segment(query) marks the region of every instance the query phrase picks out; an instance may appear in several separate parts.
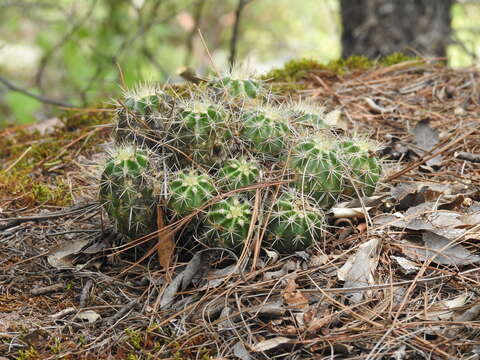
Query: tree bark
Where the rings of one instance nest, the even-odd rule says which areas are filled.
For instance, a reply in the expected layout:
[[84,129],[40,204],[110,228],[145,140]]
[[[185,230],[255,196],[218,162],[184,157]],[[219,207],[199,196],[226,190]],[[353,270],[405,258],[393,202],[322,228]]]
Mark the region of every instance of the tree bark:
[[450,41],[451,27],[451,6],[456,0],[340,0],[343,29],[342,38],[342,56],[347,57],[353,55],[362,55],[372,58],[389,55],[394,52],[400,52],[410,55],[417,55],[441,57],[446,57],[446,47]]

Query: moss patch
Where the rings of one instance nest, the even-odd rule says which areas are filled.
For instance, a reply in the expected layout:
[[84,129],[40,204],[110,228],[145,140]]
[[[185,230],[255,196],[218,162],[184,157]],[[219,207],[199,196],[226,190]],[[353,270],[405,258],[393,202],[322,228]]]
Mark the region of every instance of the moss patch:
[[327,64],[323,64],[313,59],[304,59],[292,60],[286,63],[283,68],[273,70],[262,77],[266,80],[285,82],[296,82],[309,77],[308,74],[314,72],[323,72],[330,75],[344,75],[351,72],[361,70],[366,70],[375,67],[389,66],[408,61],[416,60],[422,62],[419,58],[410,57],[401,53],[395,53],[377,60],[370,59],[364,56],[352,56],[346,59],[339,59],[331,61]]
[[49,134],[43,135],[36,130],[26,127],[11,127],[0,131],[0,162],[2,166],[0,173],[0,202],[7,201],[10,207],[17,207],[43,205],[62,206],[68,205],[72,201],[70,188],[64,175],[75,166],[71,161],[79,152],[86,156],[96,151],[97,145],[108,137],[108,128],[98,126],[111,122],[112,112],[104,111],[93,111],[89,112],[66,112],[61,117],[61,126],[55,126]]

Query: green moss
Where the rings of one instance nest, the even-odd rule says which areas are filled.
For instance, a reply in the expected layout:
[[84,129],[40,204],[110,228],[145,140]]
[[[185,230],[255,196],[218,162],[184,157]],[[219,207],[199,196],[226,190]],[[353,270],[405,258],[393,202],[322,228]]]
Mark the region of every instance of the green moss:
[[322,64],[316,60],[307,58],[288,61],[283,68],[272,70],[261,78],[276,82],[295,82],[308,78],[308,74],[312,72],[324,71],[333,75],[343,75],[356,70],[366,70],[375,67],[389,66],[400,63],[415,60],[422,61],[418,58],[408,56],[402,53],[394,53],[385,57],[375,60],[370,59],[364,56],[355,55],[345,59],[332,60],[326,64]]
[[39,355],[37,351],[31,346],[28,350],[20,350],[18,351],[18,355],[16,358],[16,360],[31,360],[38,359],[39,357]]
[[378,60],[378,65],[383,66],[389,66],[394,65],[405,62],[412,61],[418,61],[418,63],[422,63],[423,62],[421,58],[416,57],[412,57],[404,54],[400,52],[396,52],[389,55]]
[[9,199],[16,199],[12,206],[31,206],[42,205],[65,206],[72,201],[69,187],[62,178],[67,171],[75,167],[72,162],[79,153],[86,156],[96,151],[98,144],[108,137],[109,133],[108,128],[95,128],[95,126],[111,122],[112,112],[67,112],[61,116],[62,125],[50,129],[49,135],[42,135],[38,131],[23,127],[11,127],[0,131],[0,162],[3,166],[0,170],[0,200]]
[[375,62],[364,56],[359,56],[355,55],[345,59],[341,59],[330,61],[326,66],[327,69],[338,75],[343,75],[348,72],[354,70],[365,70],[370,68],[374,66]]
[[41,184],[34,184],[31,189],[32,199],[37,203],[47,203],[59,205],[68,205],[72,199],[67,185],[61,182],[57,182],[57,183],[53,185]]
[[291,60],[286,63],[283,68],[272,70],[261,78],[264,80],[281,81],[290,82],[294,82],[302,79],[307,76],[308,72],[315,70],[324,70],[326,69],[325,65],[321,64],[317,60],[307,58]]
[[138,331],[130,329],[125,329],[125,333],[127,334],[128,338],[128,343],[136,350],[141,350],[143,347],[143,343],[142,334]]

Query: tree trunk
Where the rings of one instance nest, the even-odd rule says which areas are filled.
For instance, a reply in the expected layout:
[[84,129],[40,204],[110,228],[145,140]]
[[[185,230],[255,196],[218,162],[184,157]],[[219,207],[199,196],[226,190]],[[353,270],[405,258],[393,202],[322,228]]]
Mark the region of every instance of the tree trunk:
[[394,52],[400,52],[410,55],[417,55],[441,57],[446,57],[446,47],[449,43],[451,30],[451,16],[450,9],[455,0],[340,0],[341,6],[341,15],[343,27],[342,40],[342,56],[347,57],[353,55],[364,55],[371,58],[388,55]]

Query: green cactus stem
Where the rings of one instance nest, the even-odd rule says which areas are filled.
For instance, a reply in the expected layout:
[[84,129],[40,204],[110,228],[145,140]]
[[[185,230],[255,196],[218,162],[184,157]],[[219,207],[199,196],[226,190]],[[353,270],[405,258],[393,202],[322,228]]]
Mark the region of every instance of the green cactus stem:
[[215,204],[207,213],[206,218],[209,229],[208,234],[212,245],[227,248],[233,251],[240,251],[245,240],[246,240],[252,217],[252,206],[249,201],[238,196],[232,196]]
[[258,97],[261,86],[258,80],[248,79],[240,79],[234,78],[230,76],[227,76],[222,78],[214,83],[214,87],[216,87],[224,90],[234,97],[244,96],[253,99]]
[[331,138],[324,136],[314,136],[300,141],[298,144],[293,147],[290,157],[289,166],[295,176],[296,182],[296,188],[303,193],[311,196],[318,201],[322,207],[326,207],[331,206],[338,197],[342,190],[342,179],[341,168],[334,149],[334,143]]
[[255,111],[249,111],[243,115],[243,126],[240,135],[245,142],[250,145],[252,151],[272,156],[278,156],[285,148],[291,135],[287,120],[281,108],[277,109],[273,107],[265,107]]
[[324,120],[325,116],[325,112],[324,108],[316,104],[305,102],[296,102],[289,105],[292,116],[293,122],[295,126],[304,131],[300,131],[301,135],[306,132],[306,133],[315,134],[318,130],[325,129],[329,127]]
[[156,208],[157,200],[153,192],[153,186],[149,174],[151,166],[150,161],[150,154],[145,150],[138,148],[133,145],[124,145],[115,149],[111,156],[108,158],[102,175],[102,181],[100,187],[100,199],[110,219],[118,232],[132,239],[147,235],[155,230],[156,218]]
[[256,183],[260,181],[260,165],[256,160],[243,157],[236,159],[228,159],[218,173],[219,183],[226,191],[230,191]]
[[151,85],[141,85],[130,91],[125,91],[123,102],[117,103],[117,120],[115,134],[115,139],[118,144],[129,142],[134,142],[141,146],[145,145],[151,148],[155,147],[158,136],[162,129],[163,123],[162,119],[170,116],[173,110],[173,99],[159,88]]
[[324,222],[324,214],[314,202],[315,201],[292,189],[282,194],[274,203],[270,222],[268,226],[268,242],[271,247],[282,253],[291,253],[304,250],[310,247],[317,240],[321,233]]
[[209,175],[205,174],[201,174],[194,170],[182,170],[177,173],[169,185],[169,190],[170,196],[169,207],[177,214],[182,216],[202,207],[215,193],[215,188]]
[[193,161],[202,165],[211,166],[222,160],[228,150],[228,141],[231,135],[228,126],[228,119],[227,112],[219,105],[214,103],[208,99],[190,99],[185,101],[181,104],[180,109],[172,125],[169,134],[173,141],[173,146],[177,148],[190,157]]
[[382,171],[382,165],[380,160],[373,154],[374,146],[368,141],[357,139],[345,140],[339,141],[337,145],[338,149],[337,152],[340,159],[343,170],[344,179],[343,194],[348,196],[352,196],[356,194],[370,196],[374,193]]

